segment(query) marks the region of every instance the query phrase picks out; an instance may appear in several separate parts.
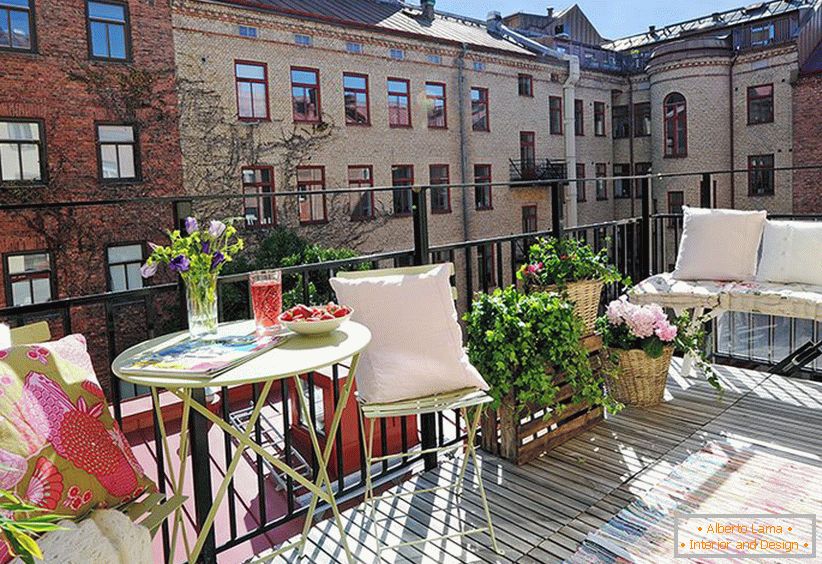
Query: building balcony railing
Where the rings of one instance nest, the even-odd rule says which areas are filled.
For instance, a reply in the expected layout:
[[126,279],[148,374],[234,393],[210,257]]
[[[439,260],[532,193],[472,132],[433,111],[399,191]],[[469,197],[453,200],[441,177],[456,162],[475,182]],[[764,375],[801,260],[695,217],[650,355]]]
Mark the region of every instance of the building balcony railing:
[[560,180],[567,178],[565,162],[553,160],[547,158],[541,159],[531,159],[509,160],[510,182]]

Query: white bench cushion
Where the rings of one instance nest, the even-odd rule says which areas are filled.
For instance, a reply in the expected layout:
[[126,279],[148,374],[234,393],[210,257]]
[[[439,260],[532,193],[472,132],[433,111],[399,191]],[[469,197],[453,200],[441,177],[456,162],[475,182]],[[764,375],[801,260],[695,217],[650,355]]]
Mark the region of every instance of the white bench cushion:
[[756,280],[762,282],[822,285],[822,223],[807,221],[770,221],[766,221],[763,237],[762,250]]
[[656,303],[662,306],[677,309],[705,308],[739,312],[747,312],[815,320],[822,320],[822,286],[811,285],[756,282],[687,281],[674,279],[670,272],[652,276],[633,287],[629,292],[630,300],[639,304]]
[[685,206],[683,210],[684,217],[683,230],[674,275],[679,280],[753,280],[756,274],[758,253],[767,212],[693,208]]
[[709,309],[718,307],[720,294],[727,284],[722,282],[681,280],[674,279],[671,273],[662,273],[648,278],[637,284],[629,291],[630,301],[639,304],[645,304],[656,303],[664,307],[669,307],[675,309],[687,309],[697,307]]

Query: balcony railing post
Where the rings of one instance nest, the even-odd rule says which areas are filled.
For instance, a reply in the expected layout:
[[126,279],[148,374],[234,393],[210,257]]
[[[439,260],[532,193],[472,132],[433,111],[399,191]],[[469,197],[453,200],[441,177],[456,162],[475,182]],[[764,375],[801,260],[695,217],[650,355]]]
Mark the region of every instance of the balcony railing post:
[[700,184],[700,206],[704,208],[709,208],[713,207],[713,202],[711,186],[711,173],[703,173]]
[[[413,228],[414,238],[414,264],[419,265],[428,264],[430,260],[426,189],[413,189],[412,194]],[[422,450],[431,449],[437,447],[436,420],[434,414],[421,415],[420,422],[421,443]],[[436,452],[423,455],[425,470],[432,470],[438,465]]]
[[640,275],[645,278],[651,275],[651,269],[652,259],[651,255],[652,249],[652,240],[651,209],[652,179],[650,176],[645,182],[641,182],[641,220],[640,231],[641,235],[640,244]]
[[[208,436],[208,425],[206,419],[197,412],[192,410],[189,431],[195,514],[198,530],[201,530],[212,507],[213,494],[210,469],[210,463]],[[198,562],[207,563],[216,563],[216,544],[213,526],[207,536],[201,552],[198,558]],[[205,390],[201,388],[192,390],[192,399],[206,406]],[[185,465],[185,460],[180,462]]]
[[563,234],[562,221],[563,191],[561,183],[554,182],[550,184],[552,208],[552,235],[557,239],[561,238]]

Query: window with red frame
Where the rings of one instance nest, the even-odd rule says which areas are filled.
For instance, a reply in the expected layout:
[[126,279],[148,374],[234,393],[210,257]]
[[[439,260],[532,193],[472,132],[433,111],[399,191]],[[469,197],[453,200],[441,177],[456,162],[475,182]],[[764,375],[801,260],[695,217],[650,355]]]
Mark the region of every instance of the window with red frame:
[[267,66],[263,63],[241,62],[235,62],[235,80],[238,117],[245,120],[265,120],[269,119],[268,106]]
[[537,212],[537,206],[532,204],[522,206],[521,210],[522,222],[522,233],[532,233],[538,231]]
[[605,103],[601,102],[594,102],[594,134],[599,137],[606,136],[606,118]]
[[[407,189],[397,189],[393,190],[393,211],[394,215],[399,216],[410,215],[412,212],[412,190]],[[396,187],[413,186],[414,182],[414,176],[413,165],[396,165],[392,167],[392,186]]]
[[664,150],[664,156],[674,158],[687,156],[687,112],[686,101],[683,95],[677,92],[669,94],[665,99],[663,105],[664,127],[664,137],[665,141]]
[[293,118],[295,122],[319,122],[321,118],[320,91],[319,71],[315,69],[291,67],[291,79]]
[[242,181],[244,197],[244,215],[247,225],[251,227],[261,227],[274,226],[276,222],[273,171],[271,167],[243,167],[242,172]]
[[389,121],[390,127],[411,127],[410,92],[410,81],[403,79],[399,79],[389,78],[387,82]]
[[432,213],[451,213],[450,188],[448,185],[450,181],[449,165],[445,164],[435,164],[429,166],[429,184],[432,186],[430,190],[431,200],[431,207]]
[[488,210],[492,209],[492,176],[491,165],[487,164],[475,164],[474,169],[475,197],[475,208],[478,210]]
[[620,105],[612,107],[612,131],[614,139],[627,138],[631,136],[630,110],[628,105]]
[[774,91],[773,84],[753,86],[747,89],[747,102],[748,124],[751,125],[763,123],[770,123],[774,121]]
[[[667,193],[668,199],[668,213],[670,214],[681,215],[684,204],[684,191],[671,191]],[[668,228],[675,228],[680,222],[678,218],[669,218],[668,223]]]
[[[354,201],[352,208],[351,220],[364,220],[373,219],[375,215],[374,192],[370,190],[365,190],[357,194],[352,194],[351,197]],[[369,165],[348,166],[348,184],[349,188],[370,188],[374,186],[373,175],[373,167]]]
[[[577,202],[582,202],[586,201],[586,182],[576,182],[577,190]],[[579,179],[584,180],[586,176],[585,163],[576,163],[576,178]]]
[[597,179],[595,184],[596,192],[596,200],[608,200],[607,185],[607,181],[603,178],[607,178],[607,167],[606,163],[595,163],[595,175]]
[[536,174],[535,168],[536,164],[535,141],[535,132],[523,131],[520,134],[520,166],[522,174],[522,179],[526,180],[535,178]]
[[490,131],[489,100],[488,90],[484,88],[471,87],[471,94],[472,127],[473,131]]
[[518,74],[518,92],[519,96],[532,97],[534,96],[533,83],[533,76],[529,74]]
[[429,128],[447,128],[446,88],[444,83],[427,82],[425,86],[426,93],[427,115]]
[[299,213],[299,220],[301,224],[320,223],[327,221],[327,214],[325,190],[325,171],[323,166],[305,166],[297,168],[297,191],[301,193],[298,197]]
[[55,273],[51,253],[47,251],[38,251],[5,256],[5,263],[7,303],[15,306],[39,303],[50,301],[55,294]]
[[369,91],[368,84],[368,76],[359,74],[345,73],[343,77],[345,116],[346,124],[351,125],[366,125],[370,124]]
[[478,280],[484,292],[490,288],[496,286],[494,245],[490,244],[485,244],[477,247]]
[[651,135],[651,107],[650,102],[644,102],[634,104],[634,137],[643,137]]
[[575,136],[584,136],[584,104],[583,100],[577,99],[574,102],[574,120]]
[[[631,198],[631,180],[626,178],[614,178],[614,198]],[[631,168],[630,164],[613,164],[613,177],[623,177],[631,175]]]
[[562,126],[562,98],[554,96],[549,96],[549,130],[551,134],[562,134],[563,131]]
[[748,190],[750,196],[772,196],[774,193],[774,186],[775,182],[774,175],[774,154],[767,154],[763,155],[748,156]]

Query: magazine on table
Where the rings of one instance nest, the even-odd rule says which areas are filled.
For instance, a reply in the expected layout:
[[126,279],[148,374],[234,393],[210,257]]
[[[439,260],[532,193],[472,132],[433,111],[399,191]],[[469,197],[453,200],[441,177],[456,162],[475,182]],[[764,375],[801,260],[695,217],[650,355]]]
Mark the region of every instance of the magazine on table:
[[203,339],[184,334],[173,340],[144,351],[132,359],[131,363],[121,369],[124,374],[137,375],[147,375],[188,378],[211,378],[251,359],[277,346],[290,337],[288,333],[269,334],[259,335],[252,329],[249,333],[220,335]]

